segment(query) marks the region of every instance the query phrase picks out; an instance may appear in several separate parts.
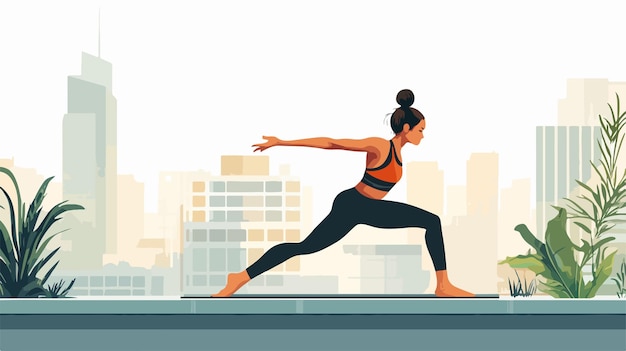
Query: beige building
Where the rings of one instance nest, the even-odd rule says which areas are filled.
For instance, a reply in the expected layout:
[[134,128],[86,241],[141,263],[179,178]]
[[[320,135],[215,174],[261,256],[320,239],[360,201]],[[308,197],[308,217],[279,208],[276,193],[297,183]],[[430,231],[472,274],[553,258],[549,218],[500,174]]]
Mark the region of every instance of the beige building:
[[[0,159],[0,166],[11,170],[15,175],[21,195],[22,200],[28,207],[44,181],[53,175],[41,175],[33,168],[29,168],[19,167],[15,165],[14,159]],[[62,202],[62,195],[60,179],[54,177],[47,186],[46,195],[43,204],[44,211],[61,202]],[[14,187],[9,177],[5,175],[0,175],[0,184],[15,201]]]
[[[192,184],[195,181],[201,181],[206,182],[211,179],[212,175],[209,171],[197,170],[199,171],[164,171],[159,173],[158,194],[158,209],[156,214],[146,214],[145,227],[146,237],[163,238],[168,244],[168,252],[175,253],[181,253],[183,245],[183,236],[182,223],[186,221],[190,221],[191,212],[188,211],[192,206],[193,191]],[[183,209],[187,210],[183,214]]]
[[169,252],[166,252],[166,243],[164,238],[146,237],[144,215],[144,187],[143,183],[136,181],[132,175],[118,175],[118,222],[117,255],[104,255],[104,264],[119,264],[125,261],[133,267],[140,267],[149,269],[155,266],[162,267],[170,267]]
[[[311,210],[303,211],[303,189],[297,176],[288,175],[288,167],[281,168],[281,174],[269,175],[269,156],[222,156],[220,176],[212,176],[207,180],[195,180],[191,182],[191,206],[183,209],[184,222],[183,273],[183,293],[189,295],[218,291],[226,282],[226,275],[231,272],[241,271],[256,261],[272,246],[285,242],[299,242],[309,229],[303,226],[303,215]],[[288,260],[252,280],[240,293],[269,292],[311,292],[329,290],[336,291],[338,284],[322,279],[330,285],[326,286],[318,280],[301,279],[301,255]]]
[[518,224],[526,224],[534,234],[534,225],[531,226],[532,222],[530,202],[531,202],[531,179],[514,179],[511,186],[501,190],[500,199],[500,209],[498,219],[498,260],[502,260],[509,256],[515,256],[526,252],[530,247],[522,238],[519,232],[514,229]]
[[497,291],[497,252],[498,196],[499,191],[498,170],[498,153],[472,153],[467,163],[467,205],[466,216],[453,218],[452,222],[443,228],[446,251],[446,256],[451,279],[463,288],[476,293],[493,293]]
[[467,187],[464,185],[451,185],[446,187],[446,206],[445,219],[443,222],[447,224],[455,217],[465,216],[467,213]]
[[444,214],[444,172],[439,167],[437,162],[408,162],[406,166],[407,196],[407,202],[410,204],[436,214],[442,217]]
[[599,125],[597,116],[610,117],[611,113],[608,106],[609,102],[615,109],[616,105],[616,94],[618,94],[622,103],[626,102],[626,82],[612,82],[607,79],[567,79],[567,86],[566,97],[558,101],[558,126],[594,126]]

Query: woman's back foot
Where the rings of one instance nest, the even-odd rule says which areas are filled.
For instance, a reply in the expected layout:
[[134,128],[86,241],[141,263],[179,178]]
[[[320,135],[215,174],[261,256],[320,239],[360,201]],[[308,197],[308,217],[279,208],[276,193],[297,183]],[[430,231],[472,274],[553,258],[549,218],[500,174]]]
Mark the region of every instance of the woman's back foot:
[[250,280],[248,273],[244,270],[244,271],[237,273],[232,273],[228,275],[227,279],[227,283],[225,287],[219,292],[210,296],[215,297],[230,297],[238,290]]
[[438,286],[435,291],[435,295],[438,297],[475,297],[475,294],[466,291],[456,287],[451,284],[447,284],[442,286]]

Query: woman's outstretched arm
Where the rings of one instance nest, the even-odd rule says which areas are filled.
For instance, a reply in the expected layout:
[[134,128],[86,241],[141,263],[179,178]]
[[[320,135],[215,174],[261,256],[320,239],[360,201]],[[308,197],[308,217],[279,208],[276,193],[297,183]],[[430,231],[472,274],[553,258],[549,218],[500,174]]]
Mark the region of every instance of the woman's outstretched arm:
[[263,143],[254,144],[253,147],[255,147],[254,151],[263,151],[268,148],[275,146],[300,146],[327,149],[337,149],[355,151],[360,151],[375,152],[382,147],[386,147],[388,145],[388,141],[378,137],[373,137],[361,139],[336,139],[325,137],[310,138],[294,140],[282,140],[276,137],[270,136],[262,136],[266,141]]

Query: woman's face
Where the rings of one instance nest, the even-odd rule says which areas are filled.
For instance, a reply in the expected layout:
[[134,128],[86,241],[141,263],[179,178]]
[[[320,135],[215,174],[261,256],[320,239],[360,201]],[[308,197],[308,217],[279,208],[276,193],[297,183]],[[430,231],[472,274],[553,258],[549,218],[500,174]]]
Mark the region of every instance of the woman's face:
[[425,119],[422,119],[420,122],[411,129],[408,128],[408,124],[405,124],[405,129],[406,131],[405,136],[408,142],[415,145],[419,145],[419,144],[423,138],[424,137],[423,132],[425,128]]

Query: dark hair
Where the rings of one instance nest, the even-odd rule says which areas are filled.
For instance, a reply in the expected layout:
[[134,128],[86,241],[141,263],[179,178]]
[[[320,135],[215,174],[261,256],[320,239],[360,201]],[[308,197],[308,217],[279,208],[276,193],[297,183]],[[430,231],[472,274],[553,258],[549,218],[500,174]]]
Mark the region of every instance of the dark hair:
[[414,108],[410,107],[413,103],[415,99],[412,90],[405,89],[398,92],[396,100],[400,107],[395,110],[391,116],[390,120],[391,128],[396,134],[402,131],[404,124],[409,124],[409,128],[411,129],[420,122],[424,117],[421,112]]

